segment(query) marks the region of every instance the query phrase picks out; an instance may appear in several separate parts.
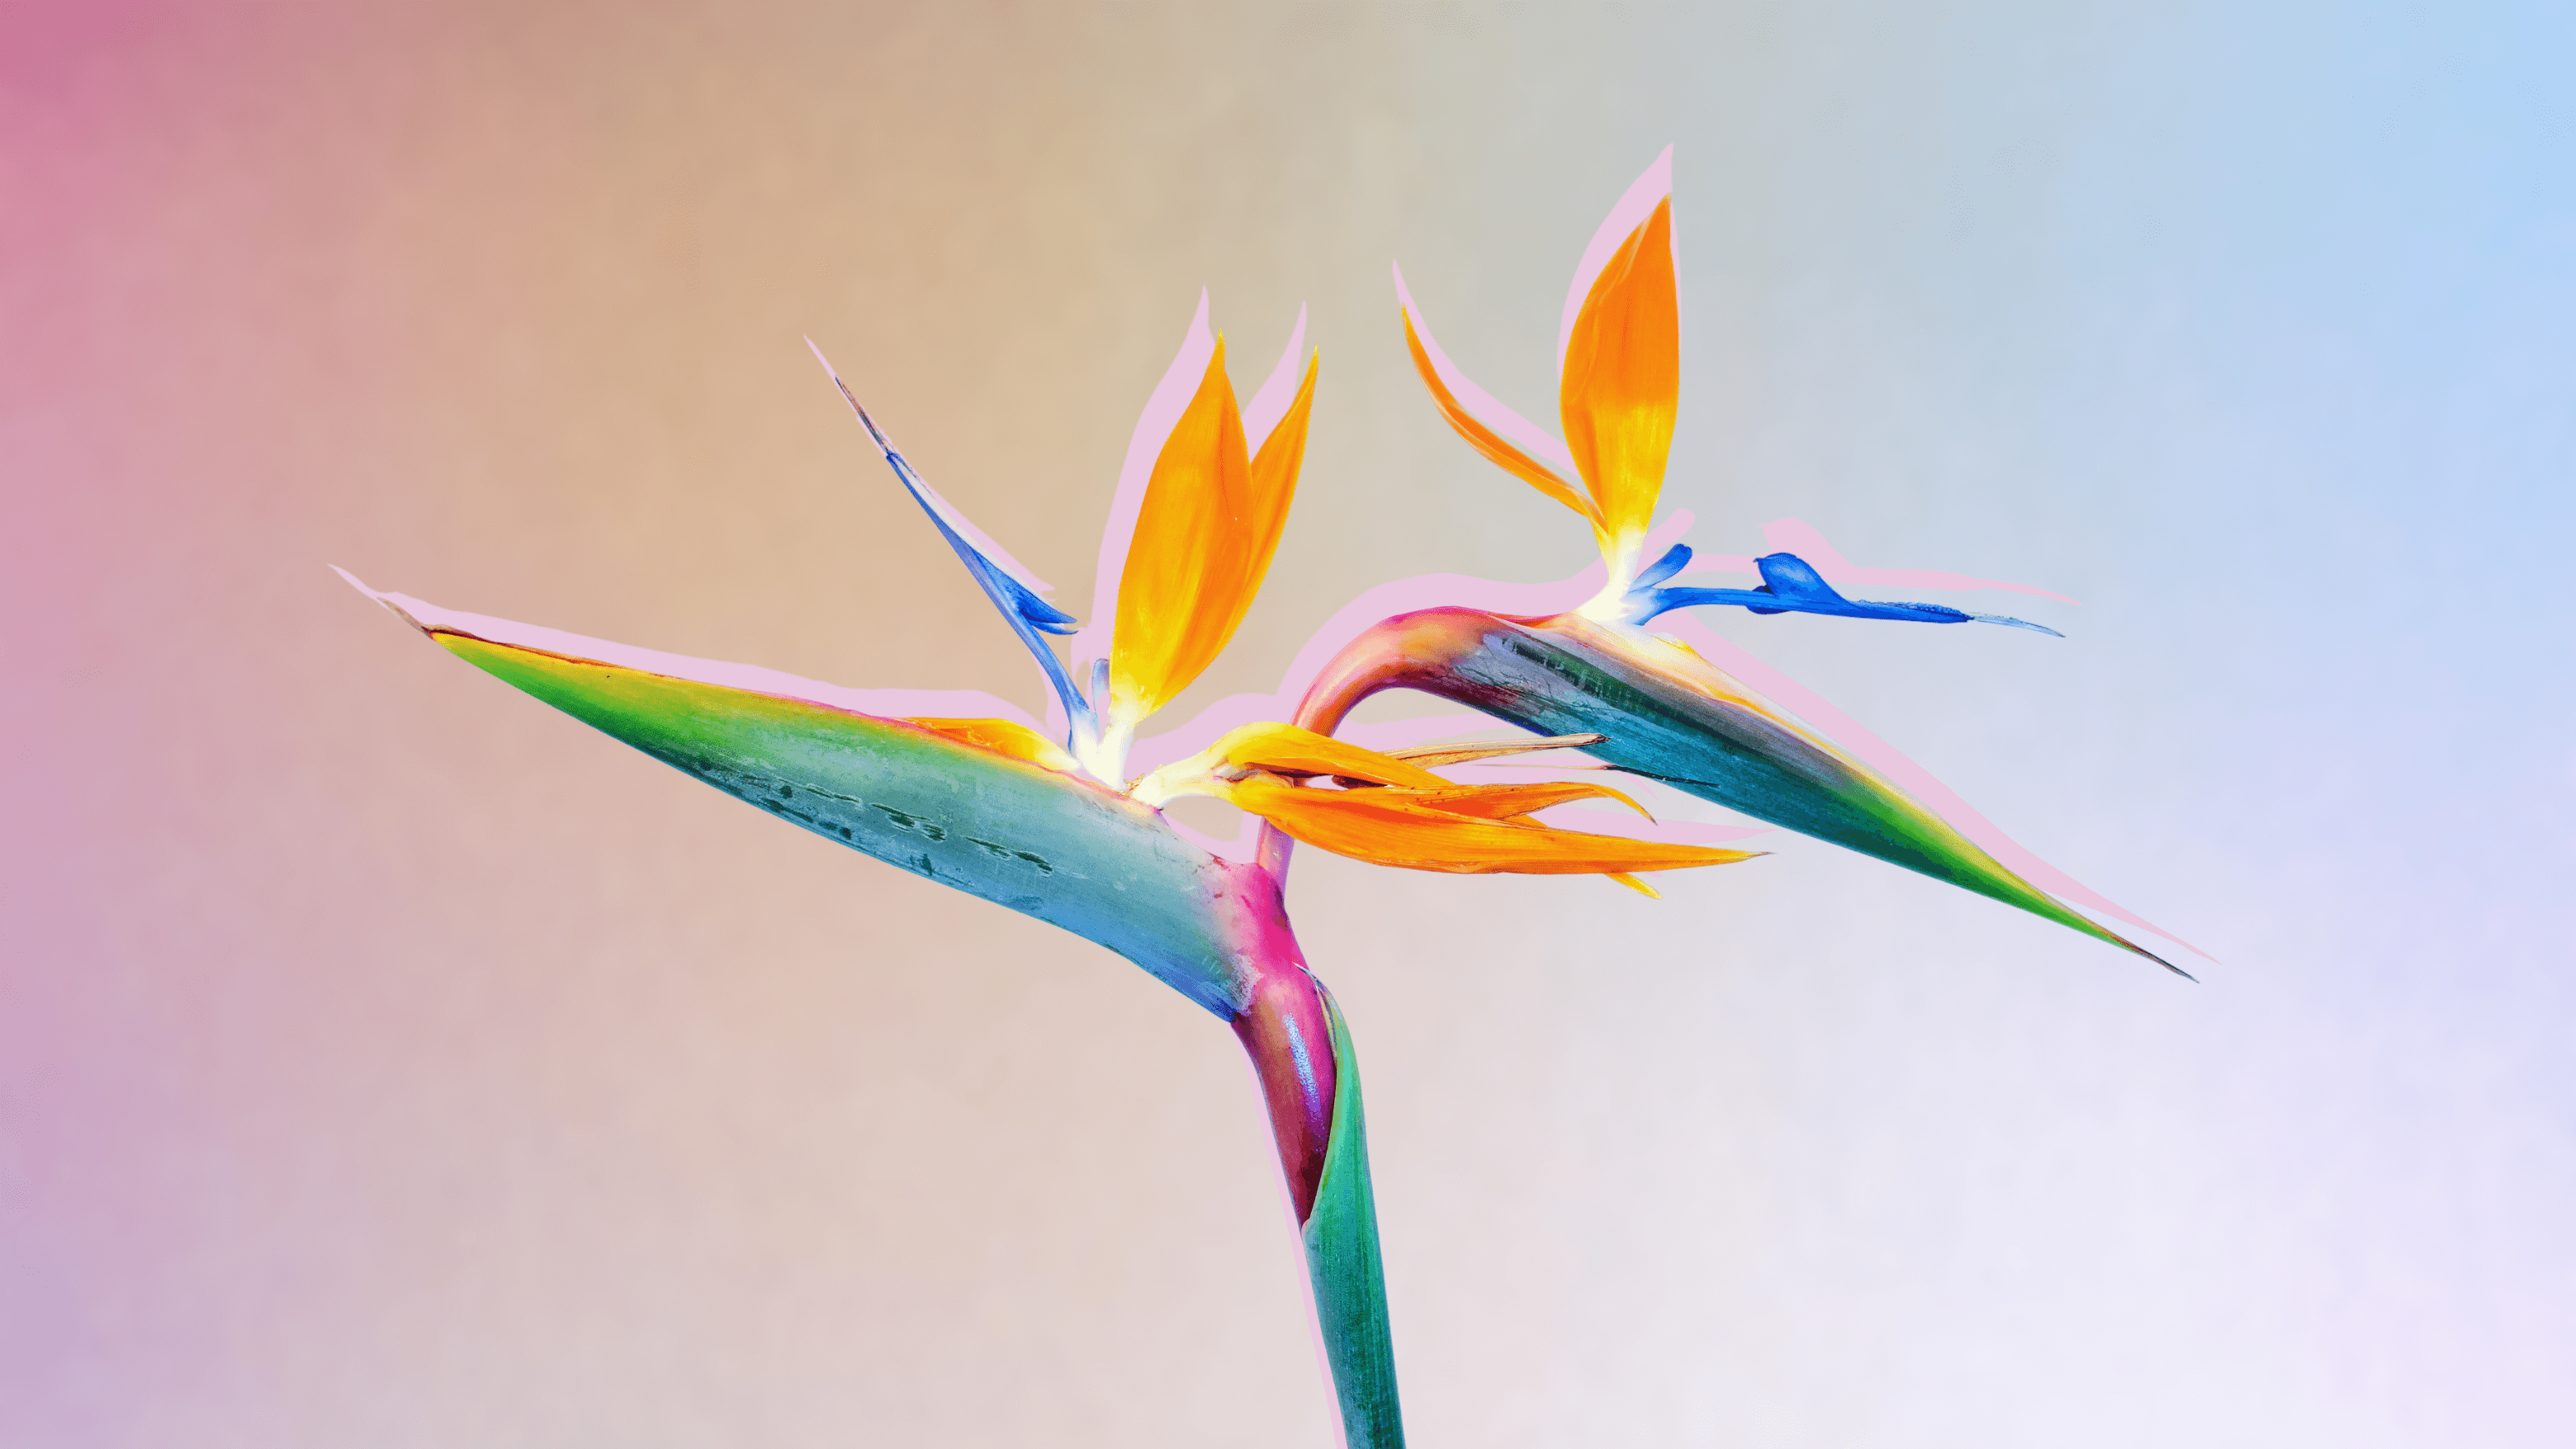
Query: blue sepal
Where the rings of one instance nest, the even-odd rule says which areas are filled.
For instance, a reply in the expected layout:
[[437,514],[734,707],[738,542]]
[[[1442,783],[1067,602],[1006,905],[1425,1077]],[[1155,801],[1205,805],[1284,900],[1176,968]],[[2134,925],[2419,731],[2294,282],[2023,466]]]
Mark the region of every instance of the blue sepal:
[[[1935,623],[1986,622],[2063,637],[2051,628],[2006,616],[1973,614],[1939,604],[1850,600],[1838,593],[1805,561],[1790,553],[1775,553],[1754,560],[1765,582],[1755,590],[1675,587],[1652,589],[1632,612],[1632,622],[1642,624],[1669,610],[1702,605],[1737,605],[1762,616],[1794,612],[1853,618]],[[1658,582],[1671,573],[1649,570],[1640,583]]]
[[1072,722],[1089,717],[1088,704],[1072,684],[1063,665],[1039,633],[1066,634],[1079,627],[1074,617],[1051,605],[976,548],[943,517],[926,484],[835,374],[834,378],[893,471],[1040,666]]
[[1642,571],[1631,586],[1632,591],[1655,588],[1687,566],[1693,556],[1693,551],[1685,544],[1676,543],[1654,563]]
[[[1040,597],[1006,573],[993,570],[1010,597],[1010,608],[1034,628],[1053,635],[1070,635],[1080,628],[1079,620]],[[952,543],[958,542],[957,537],[943,526],[942,531],[951,538]]]

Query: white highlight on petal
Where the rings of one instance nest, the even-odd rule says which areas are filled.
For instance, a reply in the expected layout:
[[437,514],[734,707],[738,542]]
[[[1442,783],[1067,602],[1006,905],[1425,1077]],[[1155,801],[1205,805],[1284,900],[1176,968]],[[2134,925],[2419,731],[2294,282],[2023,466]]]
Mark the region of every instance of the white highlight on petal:
[[1571,333],[1583,304],[1600,273],[1628,236],[1654,212],[1655,206],[1670,195],[1672,148],[1670,144],[1631,186],[1601,224],[1576,269],[1563,314],[1557,356],[1560,377]]

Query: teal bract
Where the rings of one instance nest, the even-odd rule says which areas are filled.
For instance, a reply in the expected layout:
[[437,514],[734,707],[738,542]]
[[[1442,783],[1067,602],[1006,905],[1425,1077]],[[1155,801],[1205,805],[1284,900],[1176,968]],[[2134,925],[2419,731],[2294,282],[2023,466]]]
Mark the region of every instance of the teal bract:
[[1408,688],[1453,701],[1541,734],[1593,733],[1603,740],[1585,751],[1606,764],[1755,817],[1975,891],[2136,953],[2182,976],[2189,973],[2073,910],[2017,875],[1890,781],[1673,640],[1575,614],[1519,619],[1468,609],[1434,609],[1388,619],[1353,643],[1314,684],[1298,714],[1307,727],[1329,732],[1362,700],[1386,688]]

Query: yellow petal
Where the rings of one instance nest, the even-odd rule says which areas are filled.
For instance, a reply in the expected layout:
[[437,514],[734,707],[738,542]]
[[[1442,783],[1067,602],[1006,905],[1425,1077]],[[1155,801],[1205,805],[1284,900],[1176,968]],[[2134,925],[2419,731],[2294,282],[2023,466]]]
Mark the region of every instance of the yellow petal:
[[1406,338],[1416,370],[1434,398],[1436,406],[1450,425],[1485,457],[1536,487],[1539,491],[1582,515],[1599,535],[1603,526],[1602,514],[1593,501],[1545,466],[1472,417],[1440,378],[1416,332],[1409,310],[1402,315]]
[[1230,640],[1257,592],[1281,536],[1302,460],[1316,367],[1312,361],[1297,396],[1264,445],[1259,460],[1249,459],[1239,411],[1224,371],[1224,345],[1219,338],[1198,391],[1168,437],[1150,476],[1121,579],[1111,652],[1110,687],[1114,709],[1132,723],[1164,705],[1194,681]]
[[1475,818],[1427,806],[1405,789],[1340,790],[1298,787],[1256,778],[1223,785],[1221,798],[1262,817],[1303,843],[1371,863],[1451,873],[1618,874],[1728,863],[1752,858],[1753,853],[1646,841]]
[[1281,722],[1262,722],[1238,727],[1215,742],[1199,758],[1208,768],[1257,769],[1294,777],[1330,776],[1368,781],[1375,784],[1437,790],[1455,788],[1451,782],[1418,765],[1345,741]]
[[1015,720],[992,718],[911,718],[905,721],[967,744],[1067,774],[1080,773],[1074,758],[1060,745]]
[[1641,538],[1650,523],[1666,468],[1678,397],[1678,303],[1670,245],[1669,197],[1630,236],[1597,277],[1569,334],[1560,386],[1560,414],[1568,447],[1598,507],[1598,515],[1613,544]]

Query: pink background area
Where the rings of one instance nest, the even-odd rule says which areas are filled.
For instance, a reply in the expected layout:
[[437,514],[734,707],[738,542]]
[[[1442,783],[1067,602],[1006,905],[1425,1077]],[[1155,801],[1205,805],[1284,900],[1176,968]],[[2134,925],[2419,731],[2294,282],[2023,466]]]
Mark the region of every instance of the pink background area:
[[1310,456],[1270,589],[1175,717],[1275,684],[1308,634],[1370,586],[1432,572],[1545,584],[1587,561],[1583,526],[1450,436],[1409,374],[1390,259],[1469,377],[1545,424],[1564,289],[1603,213],[1673,143],[1686,389],[1668,496],[1706,556],[1759,554],[1772,520],[1803,519],[1855,564],[2021,582],[2046,593],[1852,592],[2020,614],[2068,635],[1711,613],[1707,625],[1847,710],[2044,858],[2218,956],[2199,988],[1994,903],[1775,830],[1760,861],[1665,881],[1660,904],[1599,881],[1433,878],[1303,854],[1291,906],[1362,1053],[1406,1407],[1421,1445],[2554,1446],[2576,1440],[2576,1111],[2566,550],[2576,446],[2576,207],[2566,21],[2539,7],[1827,5],[1648,7],[36,4],[0,12],[0,840],[0,1445],[1325,1445],[1331,1436],[1261,1111],[1224,1029],[1103,950],[782,827],[449,659],[331,576],[573,632],[866,688],[990,691],[1035,712],[1041,685],[804,351],[811,334],[936,488],[1089,618],[1088,584],[1132,429],[1205,287],[1248,396],[1305,306],[1322,362]]

